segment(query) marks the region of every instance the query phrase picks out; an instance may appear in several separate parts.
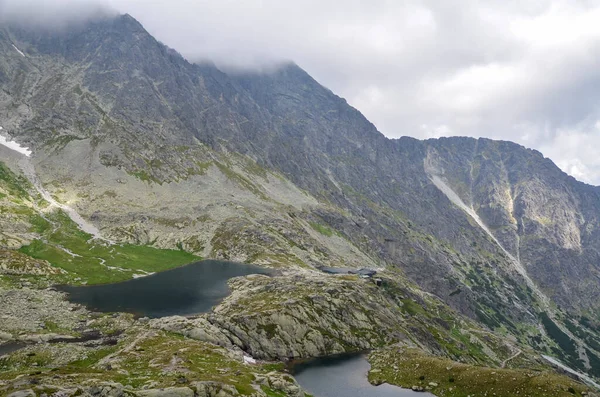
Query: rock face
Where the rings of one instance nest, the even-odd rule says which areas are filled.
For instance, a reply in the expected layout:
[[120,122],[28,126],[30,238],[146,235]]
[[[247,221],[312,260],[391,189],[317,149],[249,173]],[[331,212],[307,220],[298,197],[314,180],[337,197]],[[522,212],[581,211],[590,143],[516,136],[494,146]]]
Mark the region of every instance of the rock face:
[[[0,28],[0,123],[6,132],[35,151],[32,159],[41,180],[61,201],[68,202],[113,240],[183,249],[206,256],[297,269],[320,265],[387,268],[399,279],[406,278],[460,312],[493,328],[502,328],[536,346],[539,337],[522,329],[540,329],[541,312],[550,312],[545,334],[561,316],[553,310],[553,303],[578,315],[571,316],[572,330],[559,325],[566,338],[575,340],[578,348],[559,343],[560,351],[571,350],[570,355],[595,357],[593,323],[578,314],[599,312],[600,189],[575,181],[539,153],[508,142],[457,138],[421,141],[411,138],[387,139],[361,114],[292,63],[270,73],[228,75],[210,64],[193,65],[149,35],[130,15],[98,19],[54,33],[16,26]],[[358,340],[339,338],[335,329],[320,329],[319,312],[304,301],[300,307],[307,319],[314,315],[313,332],[297,321],[293,307],[278,313],[236,314],[226,305],[207,321],[227,330],[237,346],[273,357],[301,356],[342,350],[344,343],[360,348],[381,342],[374,333]],[[1,232],[3,246],[17,248],[35,237],[30,219],[20,211],[34,204],[22,202],[18,211],[7,202],[12,219]],[[374,318],[349,306],[327,324],[339,326],[341,335],[354,325],[371,332],[367,324],[390,327],[388,316]],[[274,325],[278,335],[268,343],[253,332],[272,330]],[[307,297],[324,310],[337,298],[329,293],[330,301]],[[200,327],[206,338],[224,342],[210,327]],[[310,339],[312,344],[296,345],[299,337]],[[575,332],[580,321],[590,327]],[[370,304],[363,296],[358,303]],[[26,56],[15,51],[14,43]]]
[[[498,365],[517,349],[510,340],[488,335],[473,322],[462,317],[431,295],[424,294],[413,286],[384,277],[381,286],[355,276],[340,275],[332,276],[314,272],[273,277],[259,275],[233,279],[230,284],[233,293],[210,313],[194,318],[186,318],[178,316],[154,319],[149,322],[151,328],[177,333],[193,339],[216,344],[224,347],[243,350],[255,358],[269,360],[286,360],[316,357],[374,349],[395,343],[416,346],[433,353],[459,358],[471,362]],[[459,349],[469,350],[473,355],[464,357]]]
[[525,266],[530,275],[542,289],[558,304],[569,308],[592,309],[599,297],[600,290],[585,280],[597,280],[598,271],[596,253],[598,245],[598,221],[600,189],[578,182],[558,169],[550,160],[545,158],[539,152],[524,149],[515,143],[455,138],[429,141],[428,156],[434,159],[438,172],[476,212],[504,247]]
[[[287,278],[252,277],[233,281],[231,286],[235,293],[216,309],[214,315],[209,316],[209,320],[241,341],[240,347],[260,359],[285,359],[314,357],[342,353],[348,350],[367,350],[402,338],[401,327],[402,311],[378,292],[372,283],[324,281],[316,277],[295,276]],[[278,298],[264,299],[274,294]]]
[[152,320],[153,327],[181,333],[189,337],[226,346],[235,345],[258,359],[287,359],[316,357],[342,353],[348,350],[367,350],[405,337],[400,331],[403,316],[399,307],[377,292],[375,286],[368,282],[347,282],[335,279],[322,280],[323,276],[298,276],[272,278],[256,276],[237,279],[231,282],[232,294],[208,316],[191,320],[179,317]]

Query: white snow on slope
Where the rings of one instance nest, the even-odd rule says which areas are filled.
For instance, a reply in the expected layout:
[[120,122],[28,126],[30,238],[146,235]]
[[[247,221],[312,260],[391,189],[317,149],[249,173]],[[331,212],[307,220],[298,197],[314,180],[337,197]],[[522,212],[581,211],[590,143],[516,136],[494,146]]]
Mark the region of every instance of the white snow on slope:
[[[92,224],[86,221],[72,208],[66,205],[57,202],[46,189],[45,190],[38,178],[34,168],[28,157],[30,157],[32,152],[29,148],[21,146],[21,145],[14,141],[10,141],[5,137],[0,134],[0,144],[8,148],[18,152],[25,156],[19,162],[20,167],[28,179],[45,200],[51,204],[51,207],[56,207],[65,211],[68,215],[79,227],[83,231],[92,235],[94,239],[100,239],[112,244],[112,242],[102,237],[101,236],[99,230]],[[1,126],[0,131],[3,129]]]
[[[140,274],[136,274],[138,273],[132,275],[132,276],[134,279],[146,277],[152,275],[156,273],[154,272],[148,272],[137,269],[138,271],[142,271],[144,273]],[[122,269],[122,270],[127,271],[126,269]]]
[[244,363],[247,364],[255,364],[258,362],[254,358],[250,356],[244,355],[243,358]]
[[546,355],[542,355],[543,358],[552,364],[579,378],[586,383],[600,390],[600,385],[592,380],[591,378],[577,371],[576,371],[565,365],[556,359]]
[[21,55],[24,57],[26,57],[26,55],[21,51],[13,44],[12,43],[13,48]]
[[[30,156],[32,152],[26,147],[22,146],[18,143],[15,141],[11,141],[7,138],[1,135],[1,132],[0,134],[0,145],[2,145],[10,149],[18,152],[28,157]],[[0,131],[4,128],[0,127]]]

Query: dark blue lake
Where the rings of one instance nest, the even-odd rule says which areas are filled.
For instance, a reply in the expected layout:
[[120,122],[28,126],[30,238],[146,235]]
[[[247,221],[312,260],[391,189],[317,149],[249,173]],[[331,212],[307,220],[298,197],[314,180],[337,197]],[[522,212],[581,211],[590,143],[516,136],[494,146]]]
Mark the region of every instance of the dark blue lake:
[[88,286],[61,286],[60,290],[69,293],[69,301],[84,305],[91,310],[106,312],[129,312],[140,316],[159,317],[174,315],[191,315],[209,311],[230,293],[227,283],[230,278],[254,274],[269,274],[267,270],[256,266],[222,261],[207,260],[194,263],[170,270],[154,274],[149,276],[112,284]]

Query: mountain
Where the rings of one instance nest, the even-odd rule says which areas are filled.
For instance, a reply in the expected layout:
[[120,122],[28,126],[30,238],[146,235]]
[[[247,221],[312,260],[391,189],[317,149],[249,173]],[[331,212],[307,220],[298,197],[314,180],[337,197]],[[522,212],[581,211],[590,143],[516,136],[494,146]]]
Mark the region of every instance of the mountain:
[[[323,86],[295,64],[282,65],[273,72],[227,74],[211,64],[193,64],[152,37],[135,19],[127,15],[99,19],[58,32],[9,25],[0,28],[0,124],[12,138],[34,151],[30,162],[40,183],[58,202],[73,207],[107,239],[119,243],[185,251],[203,257],[240,261],[278,268],[309,291],[316,281],[298,274],[324,266],[376,268],[413,301],[457,317],[457,324],[494,331],[524,349],[555,354],[571,366],[600,378],[599,230],[600,188],[577,182],[539,153],[510,142],[465,138],[443,138],[422,141],[406,137],[388,140],[357,110]],[[385,319],[387,315],[401,318],[396,295],[337,286],[365,306],[370,297],[380,302],[371,321],[377,328],[360,321],[352,326],[371,334],[367,344],[349,329],[334,337],[320,330],[324,342],[315,350],[282,334],[273,336],[277,349],[247,328],[256,322],[266,329],[280,320],[249,303],[251,321],[237,312],[235,302],[228,301],[207,321],[240,342],[236,345],[258,357],[312,356],[384,345],[394,340],[375,336],[402,328],[413,342],[436,354],[459,359],[454,344],[461,343],[439,324],[440,338],[427,336],[432,330]],[[32,184],[19,183],[31,198],[17,202],[4,198],[11,221],[1,223],[0,244],[84,277],[93,277],[49,252],[67,243],[53,239],[34,227],[40,200]],[[22,173],[18,159],[2,150],[6,180],[14,181]],[[254,284],[235,284],[243,291],[281,291],[283,287],[277,279],[268,286],[254,279]],[[155,326],[182,333],[182,323]],[[485,357],[473,362],[498,365],[502,360]],[[124,277],[109,268],[104,280]],[[333,317],[342,309],[327,307]]]

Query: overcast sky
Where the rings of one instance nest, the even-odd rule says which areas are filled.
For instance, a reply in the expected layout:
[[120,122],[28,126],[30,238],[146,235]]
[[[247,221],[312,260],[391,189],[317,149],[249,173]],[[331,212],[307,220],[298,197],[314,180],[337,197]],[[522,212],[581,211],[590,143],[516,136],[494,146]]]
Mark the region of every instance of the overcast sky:
[[357,108],[388,137],[407,135],[422,138],[457,135],[511,140],[539,150],[578,179],[600,186],[600,5],[597,1],[553,0],[514,1],[510,0],[414,0],[237,0],[0,0],[0,13],[7,15],[17,9],[36,10],[38,20],[51,15],[75,16],[97,11],[88,6],[100,3],[134,16],[156,37],[191,60],[210,59],[223,66],[260,69],[284,60],[293,60],[319,81]]

